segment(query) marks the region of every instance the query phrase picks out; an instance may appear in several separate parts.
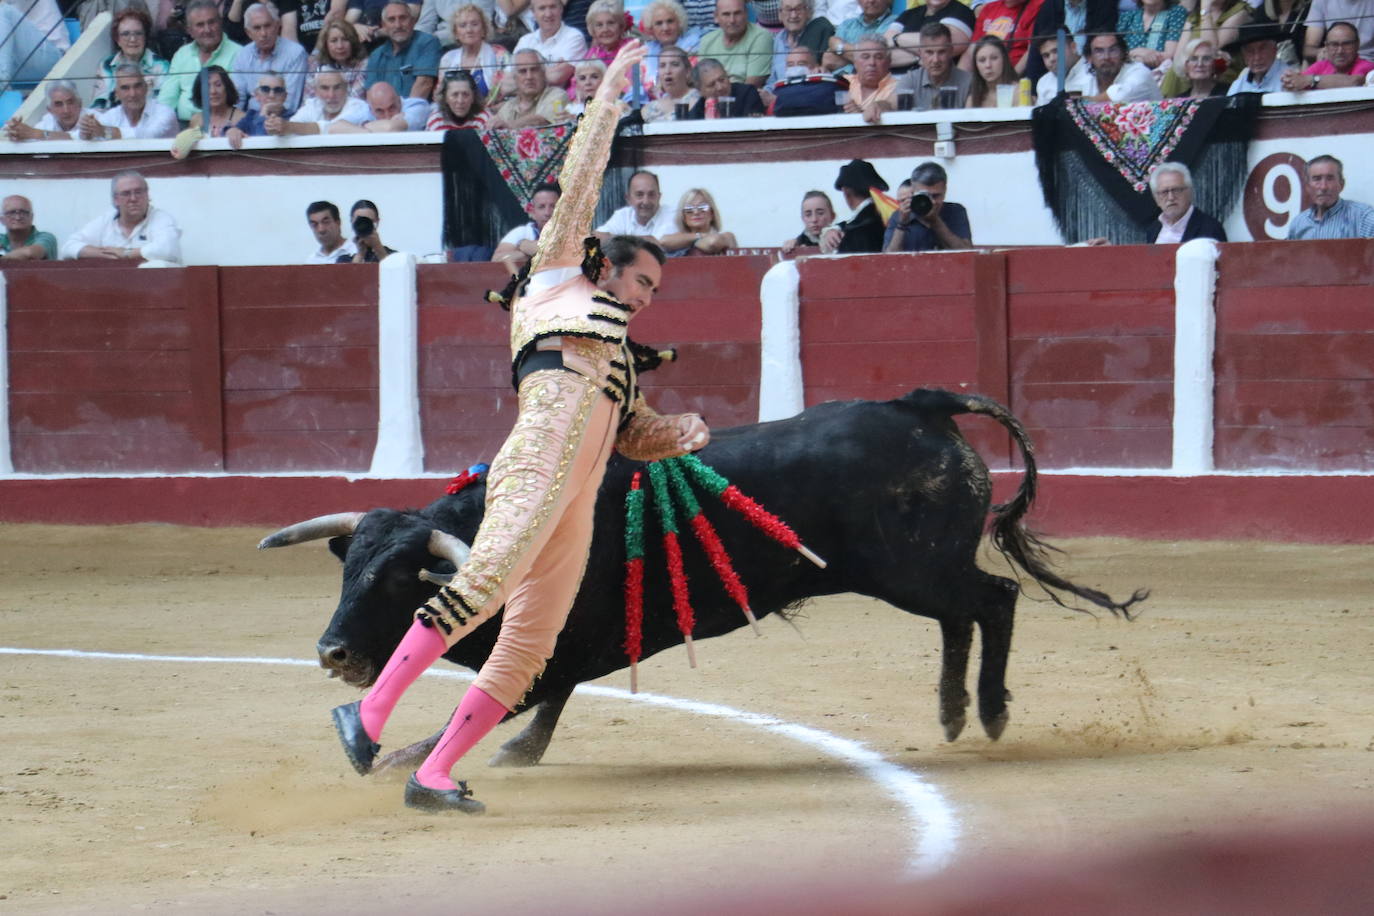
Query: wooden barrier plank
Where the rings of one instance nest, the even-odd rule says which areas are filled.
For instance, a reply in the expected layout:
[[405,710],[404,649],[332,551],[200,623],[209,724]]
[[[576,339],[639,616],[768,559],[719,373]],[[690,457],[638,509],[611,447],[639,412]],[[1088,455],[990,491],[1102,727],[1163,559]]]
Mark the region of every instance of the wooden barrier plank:
[[1355,333],[1229,334],[1219,339],[1216,360],[1217,380],[1250,379],[1374,379],[1374,330]]
[[1218,269],[1226,288],[1243,289],[1279,286],[1326,287],[1356,286],[1367,290],[1370,276],[1374,276],[1374,240],[1354,239],[1262,242],[1222,245]]
[[299,309],[332,308],[342,305],[363,305],[375,308],[377,304],[377,264],[335,264],[331,265],[283,265],[218,268],[221,274],[221,295],[226,311],[245,310],[276,306],[287,306]]
[[51,352],[133,350],[189,350],[191,335],[185,311],[180,309],[132,310],[120,307],[56,311],[43,310],[11,311],[9,318],[9,344],[11,353],[42,351]]
[[1024,293],[1121,290],[1134,291],[1173,289],[1175,247],[1137,245],[1090,248],[1055,247],[1024,249],[1013,249],[1006,251],[1008,293],[1014,298]]
[[1288,285],[1258,288],[1224,288],[1218,292],[1217,329],[1219,337],[1231,334],[1265,334],[1362,332],[1370,328],[1369,316],[1374,300],[1367,284],[1361,289],[1334,287],[1327,291],[1318,291],[1310,287]]
[[972,295],[967,292],[961,295],[921,296],[906,298],[874,298],[858,297],[845,301],[808,298],[800,314],[801,336],[807,343],[885,341],[904,339],[932,341],[939,340],[969,340],[976,335]]
[[1010,345],[1011,376],[1024,383],[1039,382],[1152,381],[1172,378],[1173,344],[1172,339],[1157,337],[1135,337],[1131,338],[1080,338],[1033,340],[1011,340]]
[[269,306],[251,309],[236,307],[225,310],[223,326],[223,346],[227,350],[273,349],[279,347],[314,347],[345,346],[367,340],[377,340],[377,306],[361,304],[321,306],[305,309],[292,305]]
[[1144,468],[1169,468],[1172,462],[1172,431],[1171,427],[1122,429],[1106,427],[1074,429],[1037,427],[1029,427],[1028,432],[1037,449],[1037,462],[1042,469],[1093,467]]
[[923,295],[967,295],[973,286],[972,276],[974,253],[961,251],[913,254],[881,254],[835,258],[819,258],[803,259],[798,262],[802,297],[809,301],[832,299],[846,300],[858,293],[904,299],[914,290]]
[[225,391],[240,390],[329,388],[375,388],[377,384],[377,347],[290,347],[262,350],[254,349],[224,352]]
[[262,390],[227,392],[224,399],[225,424],[238,432],[295,431],[305,436],[321,430],[362,430],[376,426],[378,415],[378,396],[376,390],[360,389],[291,389],[275,391]]
[[819,343],[806,345],[803,350],[806,387],[817,386],[843,389],[850,386],[894,384],[908,390],[915,387],[928,387],[931,379],[958,379],[970,384],[975,381],[977,368],[977,353],[974,341],[955,341],[930,344],[903,341],[891,343]]
[[1173,382],[1167,380],[1158,382],[1101,382],[1079,383],[1064,382],[1036,383],[1012,382],[1012,401],[1017,405],[1016,415],[1027,426],[1059,428],[1097,428],[1168,427],[1172,425]]
[[145,422],[154,426],[163,425],[168,428],[188,427],[193,424],[198,406],[188,391],[112,392],[83,392],[73,397],[54,397],[52,392],[12,393],[9,406],[11,427],[15,432],[30,435],[59,434],[80,434],[99,435],[124,422]]
[[88,392],[154,392],[187,390],[190,359],[189,351],[180,350],[150,351],[87,351],[63,353],[37,352],[11,354],[9,381],[11,393],[46,392],[55,395],[79,395]]
[[132,472],[177,474],[191,469],[212,468],[220,461],[220,453],[203,451],[192,437],[187,435],[185,427],[153,418],[146,422],[121,424],[95,433],[12,434],[12,446],[15,469],[22,473],[81,473],[124,474]]
[[1282,380],[1273,379],[1220,381],[1216,386],[1216,421],[1218,426],[1310,428],[1336,426],[1374,427],[1374,378],[1348,380],[1326,379],[1304,379]]
[[239,473],[331,470],[364,471],[369,467],[376,440],[375,429],[369,430],[303,430],[251,432],[231,431],[225,435],[225,470]]
[[1297,427],[1226,427],[1216,429],[1215,442],[1216,467],[1221,470],[1279,469],[1321,471],[1374,471],[1374,429],[1367,427],[1325,427],[1316,429]]
[[96,308],[116,307],[134,312],[179,311],[188,307],[183,295],[185,279],[183,270],[134,270],[131,265],[118,267],[96,266],[89,269],[70,269],[83,262],[34,263],[34,269],[13,271],[6,267],[9,311],[13,314],[34,310],[53,312],[78,312]]
[[511,388],[511,360],[509,344],[434,344],[421,344],[419,358],[419,385],[423,392],[454,388]]
[[1009,324],[1011,337],[1017,338],[1052,337],[1170,336],[1174,334],[1174,296],[1171,290],[1123,290],[1019,293],[1013,297]]

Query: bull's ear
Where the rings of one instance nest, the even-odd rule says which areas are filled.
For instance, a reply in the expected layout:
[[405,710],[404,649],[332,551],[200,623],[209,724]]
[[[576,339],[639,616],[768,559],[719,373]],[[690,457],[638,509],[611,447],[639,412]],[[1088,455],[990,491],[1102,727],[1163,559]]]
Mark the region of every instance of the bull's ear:
[[345,558],[351,544],[352,536],[338,536],[329,539],[328,544],[330,551],[342,562]]

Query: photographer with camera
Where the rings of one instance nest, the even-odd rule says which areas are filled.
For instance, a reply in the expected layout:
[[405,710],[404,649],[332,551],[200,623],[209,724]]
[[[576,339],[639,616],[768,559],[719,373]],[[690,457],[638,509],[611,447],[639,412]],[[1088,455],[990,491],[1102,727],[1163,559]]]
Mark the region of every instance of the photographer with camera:
[[369,200],[363,199],[354,203],[350,211],[350,220],[354,235],[355,253],[352,259],[352,263],[377,263],[396,251],[383,244],[377,231],[380,218],[376,204]]
[[973,248],[967,212],[962,205],[946,201],[947,173],[937,162],[925,162],[916,167],[912,174],[912,194],[891,217],[886,228],[883,250],[887,252],[917,252],[933,250],[955,250]]

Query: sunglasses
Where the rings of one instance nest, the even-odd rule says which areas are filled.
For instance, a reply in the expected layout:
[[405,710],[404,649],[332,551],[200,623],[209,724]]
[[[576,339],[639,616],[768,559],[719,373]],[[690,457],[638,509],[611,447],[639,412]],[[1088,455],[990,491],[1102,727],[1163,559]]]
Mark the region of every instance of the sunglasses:
[[284,96],[288,93],[286,87],[282,86],[260,86],[256,88],[258,92],[269,95],[277,95]]
[[699,204],[697,205],[693,205],[682,208],[684,212],[691,213],[706,213],[712,210],[712,206],[705,204]]

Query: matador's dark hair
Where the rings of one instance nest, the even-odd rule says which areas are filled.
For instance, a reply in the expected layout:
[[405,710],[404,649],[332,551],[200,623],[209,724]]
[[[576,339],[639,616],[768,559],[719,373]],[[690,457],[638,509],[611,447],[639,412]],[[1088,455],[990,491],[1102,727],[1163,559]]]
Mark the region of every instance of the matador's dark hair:
[[[593,235],[584,238],[581,271],[591,283],[597,283],[601,277],[603,266],[608,260],[612,268],[619,270],[633,263],[639,251],[647,251],[661,264],[665,263],[666,256],[662,248],[654,242],[640,237],[620,235],[611,237],[604,250],[598,237]],[[485,298],[508,311],[514,298],[523,293],[530,275],[531,258],[500,292],[488,290]]]

